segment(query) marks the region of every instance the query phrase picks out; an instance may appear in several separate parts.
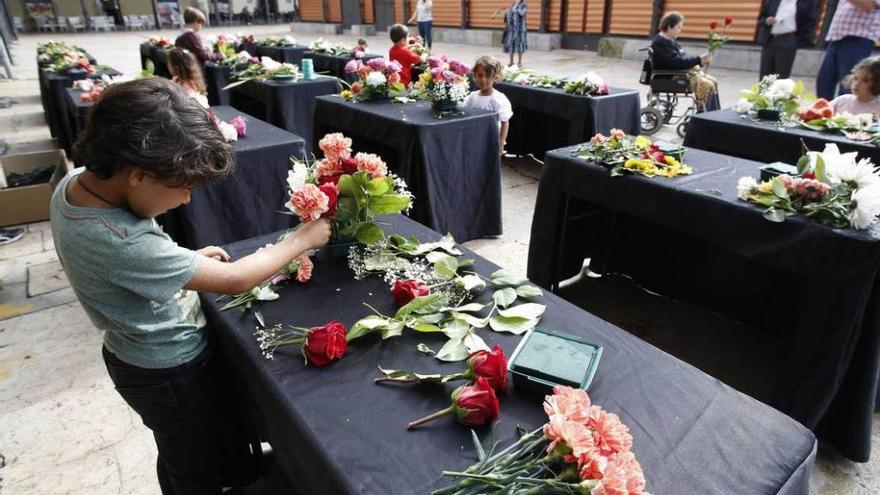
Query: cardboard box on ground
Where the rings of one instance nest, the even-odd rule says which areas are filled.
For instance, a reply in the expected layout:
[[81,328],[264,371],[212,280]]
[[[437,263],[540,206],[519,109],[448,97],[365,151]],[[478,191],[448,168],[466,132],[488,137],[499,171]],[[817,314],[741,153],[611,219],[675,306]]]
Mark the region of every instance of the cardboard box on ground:
[[55,171],[49,183],[44,183],[4,189],[0,190],[0,227],[42,221],[49,219],[50,200],[54,187],[73,166],[63,150],[46,151],[0,156],[0,169],[6,174],[15,173],[24,174],[46,166],[55,166]]

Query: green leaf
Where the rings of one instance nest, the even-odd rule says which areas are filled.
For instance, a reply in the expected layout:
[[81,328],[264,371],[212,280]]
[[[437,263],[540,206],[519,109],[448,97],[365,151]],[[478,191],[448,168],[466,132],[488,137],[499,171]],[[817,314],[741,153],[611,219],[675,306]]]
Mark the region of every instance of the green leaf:
[[443,361],[447,361],[451,362],[456,361],[461,361],[467,358],[470,354],[464,342],[464,335],[458,337],[452,338],[446,342],[440,350],[436,353],[436,358]]
[[524,333],[537,325],[539,319],[532,319],[517,317],[493,316],[490,320],[489,324],[492,329],[499,332],[506,332],[518,335]]
[[437,383],[449,381],[450,377],[445,376],[442,374],[422,374],[406,370],[384,369],[379,366],[379,370],[388,378],[404,378],[417,380],[429,383],[433,382]]
[[783,180],[777,176],[773,178],[771,182],[772,186],[773,193],[779,198],[784,199],[788,199],[788,194],[785,188]]
[[419,343],[417,346],[417,350],[421,352],[432,356],[436,354],[430,347],[423,343]]
[[442,251],[433,251],[429,252],[425,255],[425,259],[430,263],[435,263],[441,259],[450,256]]
[[465,313],[453,312],[452,315],[453,318],[464,322],[471,326],[478,328],[484,328],[488,324],[489,318],[487,317],[482,318],[478,317]]
[[419,315],[414,318],[421,323],[436,324],[443,320],[444,315],[441,311],[436,313],[427,314],[423,315]]
[[498,290],[493,293],[493,299],[496,305],[500,307],[505,308],[511,305],[516,300],[517,296],[517,291],[510,287]]
[[511,286],[518,286],[527,282],[527,280],[503,269],[501,269],[493,273],[490,278],[493,284],[500,287]]
[[401,335],[405,327],[404,323],[400,321],[394,320],[390,320],[387,327],[379,328],[380,333],[383,340],[385,340],[392,337],[396,337]]
[[472,329],[465,321],[454,319],[442,326],[443,332],[447,337],[452,338],[462,337]]
[[815,175],[817,180],[830,185],[830,180],[827,176],[826,171],[826,165],[823,158],[821,154],[817,154],[814,170]]
[[380,196],[384,194],[390,190],[393,184],[393,179],[387,178],[378,178],[370,180],[366,185],[365,190],[369,196]]
[[398,270],[402,271],[407,269],[411,266],[411,262],[404,258],[385,252],[380,252],[364,260],[364,267],[370,271],[377,271]]
[[350,197],[341,197],[338,199],[336,215],[334,217],[334,221],[345,221],[358,218],[359,208],[355,199]]
[[398,309],[394,317],[399,320],[405,318],[413,313],[420,314],[425,314],[436,313],[448,303],[448,297],[441,294],[430,294],[426,296],[415,298],[405,305]]
[[786,215],[784,211],[779,209],[773,208],[768,208],[763,214],[764,218],[770,221],[780,223],[785,221]]
[[358,321],[352,326],[347,335],[347,341],[351,342],[351,341],[369,334],[374,333],[388,327],[392,320],[382,316],[376,315],[370,315]]
[[528,285],[517,287],[516,292],[519,297],[526,299],[531,299],[537,297],[542,296],[542,290],[534,286]]
[[458,267],[458,263],[456,259],[447,255],[434,262],[434,273],[440,280],[449,280],[456,276]]
[[355,198],[357,193],[355,183],[353,178],[349,175],[342,175],[337,183],[337,187],[339,190],[340,196],[346,197]]
[[393,234],[389,239],[390,243],[394,246],[401,251],[409,253],[413,252],[419,247],[419,243],[418,239],[412,236],[405,238],[402,236],[397,234]]
[[481,443],[474,430],[471,430],[472,440],[476,450],[479,462],[483,462],[486,458],[486,454]]
[[485,304],[475,303],[470,303],[465,305],[453,308],[449,307],[450,308],[442,308],[441,311],[469,312],[478,312],[485,308]]
[[441,328],[433,324],[418,322],[418,319],[413,319],[406,325],[410,328],[415,331],[422,333],[442,333],[443,331]]
[[371,245],[381,241],[384,237],[384,232],[376,225],[372,223],[363,223],[357,230],[355,236],[356,239],[363,244],[367,245]]
[[477,335],[475,331],[471,331],[464,335],[464,344],[470,354],[482,350],[489,351],[490,349],[483,339],[478,335]]
[[486,283],[480,276],[476,275],[466,275],[459,278],[455,281],[467,291],[481,291],[486,287]]
[[382,215],[395,214],[404,210],[410,203],[410,197],[396,194],[384,194],[386,195],[370,197],[367,204],[370,212],[375,215]]
[[254,311],[254,316],[261,328],[266,328],[265,322],[262,313],[259,311]]
[[534,303],[525,303],[506,309],[502,309],[498,311],[499,315],[505,317],[517,317],[529,319],[535,319],[540,317],[544,313],[546,306],[542,304]]
[[449,233],[436,242],[424,243],[419,244],[412,254],[418,255],[437,250],[442,250],[453,256],[457,256],[463,253],[455,247],[455,240]]

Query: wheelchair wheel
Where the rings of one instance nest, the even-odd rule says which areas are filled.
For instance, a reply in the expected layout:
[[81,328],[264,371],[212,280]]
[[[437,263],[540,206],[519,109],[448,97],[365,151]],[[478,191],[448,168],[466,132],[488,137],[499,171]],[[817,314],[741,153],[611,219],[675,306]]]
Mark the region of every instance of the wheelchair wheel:
[[641,118],[640,120],[641,132],[646,135],[652,135],[659,131],[664,122],[664,112],[656,107],[646,107],[641,110]]
[[690,121],[690,115],[682,120],[683,121],[677,125],[676,131],[679,137],[685,138],[688,128]]

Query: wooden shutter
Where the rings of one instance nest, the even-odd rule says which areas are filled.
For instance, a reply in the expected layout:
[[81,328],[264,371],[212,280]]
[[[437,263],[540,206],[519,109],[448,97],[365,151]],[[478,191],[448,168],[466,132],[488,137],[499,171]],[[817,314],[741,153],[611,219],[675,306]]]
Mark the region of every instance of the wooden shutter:
[[[614,0],[611,7],[611,13],[610,34],[620,34],[646,36],[650,34],[653,5],[653,0]],[[714,7],[714,1],[709,1]]]
[[[548,8],[548,31],[553,32],[557,32],[561,31],[562,2],[562,0],[550,0]],[[540,30],[540,25],[538,27]]]
[[580,33],[584,32],[595,33],[601,33],[603,26],[605,4],[604,0],[568,0],[567,25],[567,31]]
[[717,21],[721,27],[725,17],[731,17],[734,22],[726,32],[733,40],[754,42],[757,23],[757,19],[762,4],[761,0],[742,0],[736,1],[726,0],[722,1],[714,0],[666,0],[665,5],[665,11],[678,11],[685,16],[684,29],[681,36],[685,38],[705,39],[708,35],[709,25],[712,21]]
[[316,21],[320,22],[323,21],[323,0],[299,0],[300,16],[303,21]]
[[342,22],[342,13],[341,0],[328,0],[328,12],[329,22],[336,23]]
[[[471,0],[468,2],[469,8],[469,27],[478,28],[490,28],[503,29],[505,20],[504,15],[504,11],[515,2],[512,0]],[[539,29],[541,14],[541,5],[540,0],[531,0],[527,5],[527,26],[529,30],[535,30]],[[498,11],[498,16],[493,19],[492,15]]]
[[362,13],[363,23],[366,24],[371,24],[375,22],[374,5],[374,0],[361,0],[362,10],[361,8]]
[[603,31],[604,18],[605,14],[605,4],[604,0],[587,0],[586,19],[586,31],[590,33],[602,33]]
[[[432,10],[433,22],[434,26],[461,27],[461,0],[433,0],[433,6]],[[414,8],[416,3],[415,0],[411,0]]]

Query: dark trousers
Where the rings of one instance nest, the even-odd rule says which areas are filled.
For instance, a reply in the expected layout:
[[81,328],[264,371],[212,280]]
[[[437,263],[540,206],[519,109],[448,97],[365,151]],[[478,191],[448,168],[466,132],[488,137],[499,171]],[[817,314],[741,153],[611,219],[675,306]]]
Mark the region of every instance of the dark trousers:
[[825,54],[817,79],[817,97],[832,100],[835,96],[835,90],[839,88],[839,94],[850,94],[850,89],[839,84],[849,74],[858,62],[871,55],[875,44],[873,40],[853,36],[849,36],[839,40],[833,41],[827,46]]
[[432,33],[431,35],[432,27],[432,21],[426,21],[422,22],[418,22],[418,26],[419,34],[424,41],[425,44],[429,49],[432,45]]
[[141,417],[144,423],[153,433],[158,448],[157,473],[163,495],[221,494],[220,438],[213,358],[210,345],[199,356],[180,366],[163,369],[146,369],[127,364],[105,349],[103,355],[110,376],[119,394]]
[[779,36],[771,36],[762,48],[760,66],[760,77],[762,78],[771,74],[776,74],[781,78],[790,78],[791,72],[797,51],[797,38],[794,33],[790,33]]

